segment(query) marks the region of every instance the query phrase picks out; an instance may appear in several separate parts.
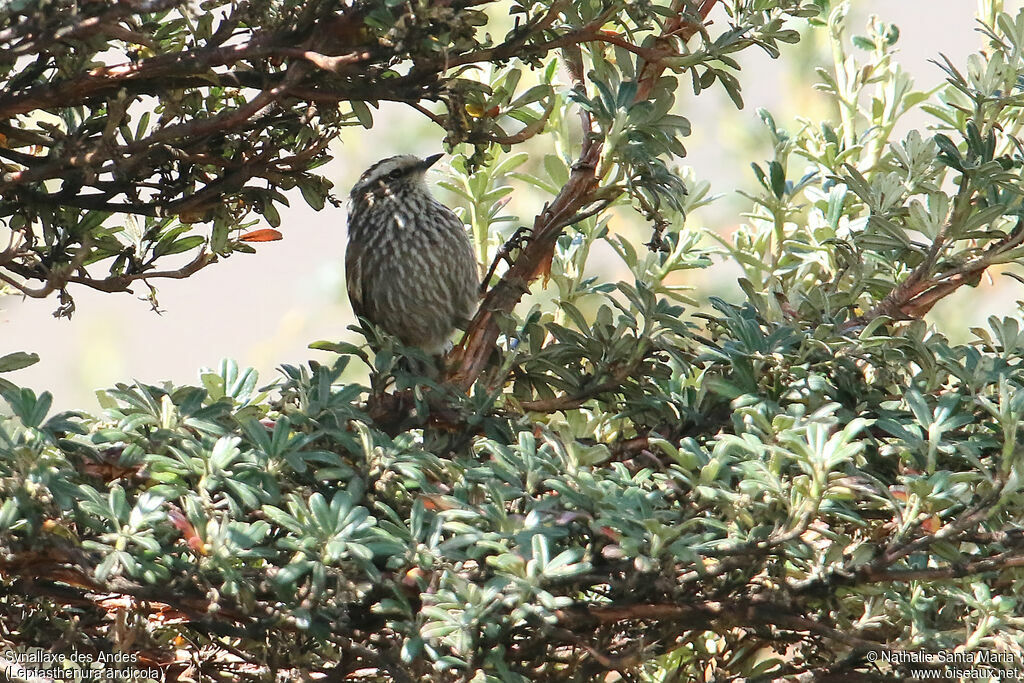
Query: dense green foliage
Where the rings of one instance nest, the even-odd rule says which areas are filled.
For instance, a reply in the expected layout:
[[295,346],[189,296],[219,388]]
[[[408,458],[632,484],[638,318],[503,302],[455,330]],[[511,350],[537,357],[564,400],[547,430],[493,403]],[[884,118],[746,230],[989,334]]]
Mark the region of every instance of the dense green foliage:
[[[949,81],[934,94],[918,92],[893,59],[899,31],[877,19],[851,40],[844,3],[737,0],[721,4],[730,21],[701,25],[715,3],[513,2],[482,14],[491,3],[305,2],[204,3],[200,13],[166,1],[98,23],[121,30],[72,38],[66,53],[21,28],[19,11],[53,34],[64,26],[31,2],[10,3],[0,16],[0,37],[37,61],[12,63],[0,109],[76,78],[78,45],[142,38],[152,57],[134,57],[145,74],[151,59],[254,33],[239,84],[269,93],[265,70],[292,81],[272,112],[229,131],[173,141],[174,119],[236,121],[247,99],[193,75],[155,97],[165,112],[149,135],[107,124],[122,88],[59,106],[61,136],[141,150],[152,174],[168,149],[223,157],[225,165],[167,163],[180,191],[231,199],[197,223],[176,223],[174,197],[160,195],[168,215],[148,216],[128,263],[126,208],[85,206],[80,194],[25,181],[0,203],[23,242],[0,263],[20,289],[36,277],[62,291],[88,264],[109,264],[109,278],[146,274],[148,265],[178,250],[222,254],[239,247],[236,224],[255,206],[270,220],[276,191],[226,184],[233,167],[318,149],[282,175],[255,175],[282,189],[295,182],[320,207],[327,185],[311,173],[340,124],[373,124],[365,99],[408,99],[445,127],[458,153],[446,186],[460,196],[482,260],[489,261],[515,226],[502,201],[515,188],[532,187],[551,199],[528,242],[516,244],[444,379],[411,376],[394,341],[367,329],[368,345],[320,342],[339,354],[333,365],[288,366],[269,387],[231,362],[201,374],[201,386],[122,385],[102,393],[103,415],[50,412],[51,397],[3,382],[10,414],[0,419],[0,634],[14,651],[38,644],[64,652],[129,651],[163,667],[168,680],[292,680],[322,672],[327,680],[464,681],[636,681],[905,680],[953,669],[923,653],[961,653],[957,669],[1022,670],[1024,567],[1021,422],[1024,412],[1024,331],[1019,316],[992,320],[968,345],[951,344],[924,317],[937,301],[989,272],[1024,261],[1024,155],[1015,134],[1024,122],[1024,14],[1008,15],[995,0],[981,3],[987,47],[964,65],[943,62]],[[783,124],[762,112],[774,157],[753,165],[760,187],[743,228],[717,248],[705,246],[685,215],[709,200],[707,185],[674,170],[689,124],[673,107],[718,82],[741,104],[735,51],[758,46],[774,56],[798,28],[827,36],[836,64],[820,72],[822,90],[836,102],[836,120]],[[715,253],[731,255],[743,268],[743,302],[719,300],[697,314],[678,275],[708,265]],[[321,21],[342,21],[359,70],[346,70],[340,42],[310,58],[280,48],[281,35],[298,44]],[[631,278],[613,283],[587,273],[592,251],[607,243]],[[42,135],[43,119],[25,116],[0,125],[9,142]],[[649,226],[649,244],[610,229],[612,215],[630,215]],[[897,118],[916,107],[935,127],[892,139]],[[508,10],[522,18],[501,43],[488,44],[487,22]],[[525,285],[543,274],[552,297],[514,308]],[[310,92],[323,88],[344,105],[309,109]],[[342,379],[347,367],[367,365],[367,387]],[[27,173],[36,163],[7,148],[0,155]],[[0,358],[0,372],[34,360],[23,354]],[[513,149],[532,138],[549,152],[532,156]],[[144,171],[115,181],[146,187]],[[486,72],[459,68],[480,61],[498,65]]]

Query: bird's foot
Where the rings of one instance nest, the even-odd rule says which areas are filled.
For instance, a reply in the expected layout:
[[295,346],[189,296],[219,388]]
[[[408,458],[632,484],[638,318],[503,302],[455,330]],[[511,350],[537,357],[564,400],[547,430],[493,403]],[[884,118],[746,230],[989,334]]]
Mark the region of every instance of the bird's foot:
[[532,236],[532,229],[524,226],[516,230],[497,251],[486,275],[481,282],[481,295],[486,291],[490,281],[494,274],[499,263],[503,262],[510,267],[513,265],[512,252],[520,250],[524,247]]

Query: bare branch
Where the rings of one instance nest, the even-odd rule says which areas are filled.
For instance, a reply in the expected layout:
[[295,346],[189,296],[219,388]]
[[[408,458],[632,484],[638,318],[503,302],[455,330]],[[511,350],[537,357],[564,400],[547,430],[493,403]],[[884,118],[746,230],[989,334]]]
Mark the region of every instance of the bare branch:
[[67,276],[66,282],[84,285],[97,290],[107,292],[119,292],[128,291],[130,286],[133,282],[141,280],[146,281],[156,279],[184,279],[213,263],[217,260],[216,255],[205,251],[201,251],[192,261],[178,269],[172,270],[152,271],[114,276],[103,279],[98,279],[77,275]]

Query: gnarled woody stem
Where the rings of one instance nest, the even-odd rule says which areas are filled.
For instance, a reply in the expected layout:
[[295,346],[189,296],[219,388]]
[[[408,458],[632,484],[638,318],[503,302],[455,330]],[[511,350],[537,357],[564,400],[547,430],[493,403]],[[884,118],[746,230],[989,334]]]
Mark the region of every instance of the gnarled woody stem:
[[[552,259],[557,239],[581,209],[593,203],[600,183],[597,170],[603,146],[602,141],[589,132],[589,116],[584,115],[584,139],[580,155],[573,167],[569,178],[558,194],[535,219],[530,240],[498,283],[487,292],[461,343],[452,353],[449,364],[449,381],[467,391],[484,370],[499,335],[497,316],[511,312],[536,278],[545,273]],[[676,13],[665,22],[662,34],[639,70],[636,102],[648,99],[665,67],[662,60],[675,54],[673,37],[685,42],[701,28],[682,16],[687,0],[676,0],[671,7]],[[703,23],[718,0],[701,0],[696,12]]]
[[528,286],[542,271],[552,256],[557,238],[578,210],[588,203],[598,185],[596,170],[602,147],[597,139],[591,137],[584,141],[583,150],[573,169],[569,179],[555,199],[535,218],[532,237],[504,276],[486,295],[465,336],[463,342],[454,352],[452,366],[455,370],[451,380],[463,389],[468,389],[482,372],[500,332],[495,315],[510,312],[528,290]]

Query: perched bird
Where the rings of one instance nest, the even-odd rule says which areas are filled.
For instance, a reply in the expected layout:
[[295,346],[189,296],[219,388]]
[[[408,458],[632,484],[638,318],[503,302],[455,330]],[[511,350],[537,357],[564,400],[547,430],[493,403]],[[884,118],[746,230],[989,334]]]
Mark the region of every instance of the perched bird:
[[346,258],[347,295],[356,314],[399,338],[405,345],[418,347],[431,354],[443,353],[454,329],[473,315],[478,298],[479,271],[473,248],[462,221],[449,209],[431,195],[424,178],[426,170],[442,157],[438,154],[423,159],[410,155],[395,156],[379,161],[364,172],[351,191]]

